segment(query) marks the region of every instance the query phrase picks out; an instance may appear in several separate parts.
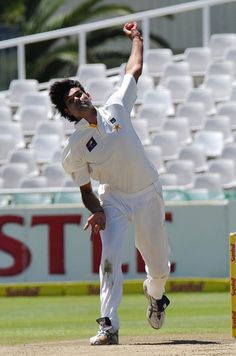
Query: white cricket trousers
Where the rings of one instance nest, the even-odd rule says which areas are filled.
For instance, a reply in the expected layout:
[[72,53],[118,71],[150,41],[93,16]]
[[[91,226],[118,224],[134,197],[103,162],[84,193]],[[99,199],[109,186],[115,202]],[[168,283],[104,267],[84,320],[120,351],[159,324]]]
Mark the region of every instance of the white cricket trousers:
[[101,202],[105,212],[106,218],[106,226],[105,230],[100,232],[102,243],[102,254],[100,266],[100,288],[101,316],[110,318],[112,325],[115,330],[119,329],[118,309],[122,296],[122,289],[123,279],[121,267],[122,257],[122,250],[129,222],[131,221],[134,225],[135,231],[135,245],[141,254],[144,261],[147,275],[147,289],[149,294],[156,299],[161,299],[165,289],[165,284],[169,275],[170,267],[169,258],[170,250],[165,227],[165,215],[161,184],[158,181],[140,192],[133,194],[126,194],[116,191],[110,189],[100,196]]

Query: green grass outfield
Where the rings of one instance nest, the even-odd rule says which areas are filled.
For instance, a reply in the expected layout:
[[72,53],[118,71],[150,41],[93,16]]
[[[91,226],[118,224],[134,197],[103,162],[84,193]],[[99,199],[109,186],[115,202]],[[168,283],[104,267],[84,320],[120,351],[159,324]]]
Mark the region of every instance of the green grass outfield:
[[[0,344],[4,345],[38,342],[57,341],[88,338],[92,335],[97,332],[97,326],[94,320],[98,317],[99,307],[99,296],[57,296],[0,298]],[[190,333],[205,336],[209,334],[217,334],[222,337],[231,335],[230,316],[230,296],[229,292],[193,293],[171,293],[168,295],[171,301],[171,305],[167,309],[165,326],[159,331],[153,330],[148,324],[146,318],[146,313],[147,301],[143,294],[134,294],[124,295],[122,301],[120,308],[120,313],[121,327],[120,336],[144,335],[165,334],[169,335],[174,334],[187,335]]]

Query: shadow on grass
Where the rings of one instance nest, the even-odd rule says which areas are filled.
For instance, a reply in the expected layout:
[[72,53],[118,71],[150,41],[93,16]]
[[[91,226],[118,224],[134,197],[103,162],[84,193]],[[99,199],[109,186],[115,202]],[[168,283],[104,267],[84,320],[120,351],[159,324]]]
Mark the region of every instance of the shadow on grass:
[[159,342],[155,342],[139,343],[135,343],[132,345],[179,345],[195,345],[193,344],[200,345],[217,344],[221,344],[218,342],[212,341],[194,340],[169,340],[171,341]]

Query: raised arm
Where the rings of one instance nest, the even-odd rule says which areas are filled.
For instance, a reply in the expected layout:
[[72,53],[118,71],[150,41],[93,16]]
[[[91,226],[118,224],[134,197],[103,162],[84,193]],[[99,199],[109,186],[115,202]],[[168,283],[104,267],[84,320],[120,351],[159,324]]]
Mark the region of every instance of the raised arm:
[[132,22],[130,23],[126,23],[123,29],[125,33],[132,41],[132,46],[130,56],[126,65],[125,73],[129,73],[133,75],[137,83],[139,77],[142,73],[143,61],[143,40],[140,33],[137,28],[137,24],[136,22]]

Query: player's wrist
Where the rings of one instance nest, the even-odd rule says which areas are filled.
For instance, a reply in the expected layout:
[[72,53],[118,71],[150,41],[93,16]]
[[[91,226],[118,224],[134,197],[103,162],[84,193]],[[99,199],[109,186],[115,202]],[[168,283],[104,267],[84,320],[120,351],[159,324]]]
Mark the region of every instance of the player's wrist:
[[93,213],[91,214],[100,213],[104,213],[104,209],[100,206],[101,207],[96,208],[91,211]]
[[142,41],[143,39],[139,31],[135,30],[131,32],[131,36],[130,36],[132,40],[133,40],[137,39]]

